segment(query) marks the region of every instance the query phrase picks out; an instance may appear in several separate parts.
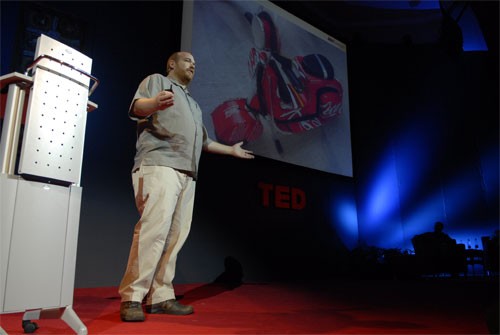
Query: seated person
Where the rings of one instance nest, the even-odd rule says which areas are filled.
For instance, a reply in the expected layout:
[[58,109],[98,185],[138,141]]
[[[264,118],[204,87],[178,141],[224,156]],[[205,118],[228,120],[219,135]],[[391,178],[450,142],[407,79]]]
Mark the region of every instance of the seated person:
[[457,245],[455,240],[453,239],[447,234],[443,232],[444,224],[438,221],[434,226],[434,231],[414,236],[411,241],[415,249],[415,253],[422,269],[426,273],[440,273],[444,272],[449,273],[453,273],[464,272],[465,257],[463,245]]
[[437,243],[442,244],[456,244],[456,241],[450,237],[449,236],[449,235],[443,232],[444,225],[443,223],[439,221],[435,223],[434,228],[434,232],[430,234],[432,234],[432,238],[434,238]]

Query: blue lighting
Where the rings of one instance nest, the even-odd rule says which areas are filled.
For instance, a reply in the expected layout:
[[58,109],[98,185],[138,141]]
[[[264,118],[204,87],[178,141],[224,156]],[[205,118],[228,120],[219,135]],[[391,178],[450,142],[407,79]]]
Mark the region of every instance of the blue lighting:
[[412,246],[410,241],[413,236],[427,232],[433,231],[435,222],[440,221],[446,223],[445,216],[446,218],[444,205],[442,198],[441,189],[434,194],[430,196],[414,209],[410,215],[405,219],[404,230],[404,236],[405,240],[404,243],[408,248]]
[[439,9],[439,1],[435,0],[413,1],[382,1],[378,0],[376,1],[370,0],[372,1],[348,1],[350,4],[364,6],[380,8],[388,9],[401,10],[420,10]]
[[389,145],[389,151],[382,155],[383,157],[375,171],[372,181],[367,184],[371,185],[366,189],[366,193],[359,200],[358,206],[359,208],[358,216],[360,241],[364,244],[380,247],[400,247],[401,241],[403,240],[401,223],[400,210],[399,188],[396,167],[395,153],[392,145]]
[[[439,163],[440,147],[435,144],[440,142],[439,131],[432,128],[439,123],[425,115],[421,121],[417,115],[397,136],[395,140],[386,145],[386,151],[374,171],[363,196],[358,199],[359,235],[363,243],[384,248],[393,248],[412,249],[411,238],[418,234],[431,231],[436,221],[445,222],[445,231],[458,242],[492,234],[498,222],[494,223],[495,215],[483,212],[488,208],[495,208],[494,203],[498,201],[498,146],[494,145],[480,155],[481,161],[471,159],[468,164],[461,164],[460,168],[448,171],[446,175],[440,175]],[[421,106],[413,106],[418,110]]]
[[[488,49],[482,31],[470,6],[468,6],[459,20],[458,23],[461,29],[463,38],[463,51],[487,51]],[[439,1],[430,0],[416,1],[375,1],[347,1],[351,4],[354,5],[378,8],[390,10],[441,10],[440,7]],[[451,14],[456,20],[463,7],[460,6],[451,13]]]
[[[498,194],[499,176],[500,176],[499,169],[499,148],[497,143],[496,145],[491,147],[485,154],[481,155],[481,175],[485,190],[488,195],[493,198],[494,201],[498,201],[499,193]],[[490,187],[494,185],[497,187]]]
[[464,13],[460,19],[458,23],[462,31],[463,39],[463,51],[487,51],[488,49],[481,29],[473,12],[469,7]]
[[381,167],[379,168],[367,199],[367,222],[372,226],[383,224],[385,220],[395,212],[399,210],[399,193],[394,159],[392,150],[382,161]]
[[[408,127],[402,130],[395,143],[395,157],[397,173],[397,179],[405,182],[398,188],[400,200],[403,203],[411,202],[413,196],[418,193],[425,183],[428,176],[433,174],[431,161],[435,158],[436,142],[436,133],[428,119],[423,118],[423,120],[414,119]],[[416,105],[415,110],[426,107]]]
[[[495,226],[492,222],[476,220],[475,223],[469,221],[461,222],[470,216],[466,215],[470,210],[474,211],[480,204],[480,197],[474,196],[481,192],[478,188],[477,176],[471,173],[470,167],[465,167],[463,173],[457,176],[437,190],[414,208],[410,215],[404,218],[403,229],[404,234],[403,248],[411,248],[411,238],[416,235],[433,230],[433,226],[436,221],[441,221],[445,223],[445,232],[447,233],[459,243],[467,244],[467,240],[473,241],[483,236],[492,235]],[[388,236],[385,242],[389,245],[396,243],[397,234],[392,234],[395,236]],[[471,248],[476,248],[474,243]]]
[[352,198],[343,196],[343,197],[330,199],[330,222],[334,223],[336,232],[347,248],[352,249],[358,245],[358,223],[356,201],[354,195]]
[[350,235],[357,236],[358,232],[358,225],[356,204],[351,201],[345,200],[337,204],[337,207],[335,211],[338,215],[339,220],[344,231]]

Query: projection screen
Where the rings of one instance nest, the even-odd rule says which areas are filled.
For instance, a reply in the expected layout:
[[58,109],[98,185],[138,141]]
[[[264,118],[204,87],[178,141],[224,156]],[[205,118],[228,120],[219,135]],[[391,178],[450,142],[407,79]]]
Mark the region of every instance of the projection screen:
[[184,1],[181,50],[192,52],[196,62],[196,75],[189,89],[203,111],[203,121],[210,138],[229,145],[243,141],[246,148],[260,156],[335,174],[353,177],[352,163],[346,45],[267,1]]

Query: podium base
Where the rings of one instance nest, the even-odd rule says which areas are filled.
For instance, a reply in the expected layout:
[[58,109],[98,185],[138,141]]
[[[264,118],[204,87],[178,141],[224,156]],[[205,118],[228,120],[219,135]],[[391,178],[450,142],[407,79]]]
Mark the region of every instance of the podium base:
[[39,327],[33,320],[47,319],[57,319],[59,318],[68,324],[78,335],[86,335],[88,334],[86,326],[84,325],[70,305],[65,307],[60,308],[46,309],[41,309],[26,311],[23,316],[22,326],[25,333],[32,333],[36,331]]

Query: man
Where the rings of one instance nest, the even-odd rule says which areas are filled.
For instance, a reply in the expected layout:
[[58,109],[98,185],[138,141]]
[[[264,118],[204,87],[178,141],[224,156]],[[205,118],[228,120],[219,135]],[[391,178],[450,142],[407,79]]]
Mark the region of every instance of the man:
[[455,241],[447,234],[443,232],[444,226],[445,225],[441,222],[439,221],[435,223],[434,227],[434,231],[432,234],[432,236],[435,242],[440,245],[445,244],[455,244]]
[[144,321],[145,317],[142,308],[142,301],[147,295],[146,306],[146,313],[185,315],[193,312],[192,306],[186,306],[176,301],[172,281],[174,277],[176,258],[188,235],[191,223],[198,164],[202,149],[213,153],[224,154],[247,159],[253,158],[252,152],[241,148],[242,143],[229,146],[218,143],[208,138],[206,130],[202,122],[202,114],[200,108],[187,89],[187,85],[192,81],[195,69],[194,57],[188,52],[176,52],[167,61],[167,77],[157,74],[150,75],[141,83],[130,106],[129,113],[130,118],[138,122],[137,150],[132,175],[136,204],[141,217],[135,228],[127,268],[119,289],[122,300],[120,308],[120,315],[123,321]]

